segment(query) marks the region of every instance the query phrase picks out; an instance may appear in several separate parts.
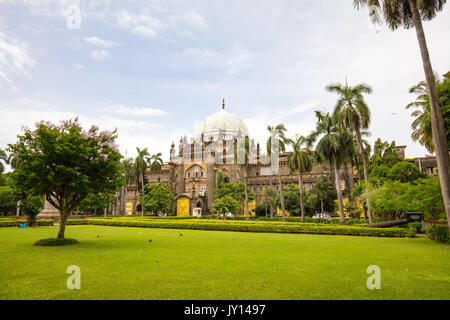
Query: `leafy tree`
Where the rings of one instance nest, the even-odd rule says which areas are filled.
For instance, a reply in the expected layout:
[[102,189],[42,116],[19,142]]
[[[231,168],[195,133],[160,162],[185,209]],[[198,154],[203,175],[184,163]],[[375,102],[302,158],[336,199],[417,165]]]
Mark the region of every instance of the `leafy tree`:
[[[283,193],[284,193],[286,210],[293,216],[297,216],[302,215],[302,222],[304,222],[304,210],[303,213],[301,212],[299,187],[293,184],[291,184],[284,188]],[[303,211],[304,209],[304,204],[303,206]]]
[[445,210],[443,200],[441,193],[442,193],[440,184],[438,176],[431,179],[423,179],[419,180],[417,184],[413,188],[411,192],[413,198],[419,205],[418,210],[422,212],[425,218],[431,218],[433,226],[435,236],[435,240],[437,240],[436,222],[443,214]]
[[214,193],[215,198],[220,198],[228,195],[232,197],[239,202],[242,202],[246,197],[246,193],[245,189],[247,189],[247,196],[249,201],[255,200],[255,195],[248,186],[242,182],[227,182],[225,183],[221,183],[220,186],[215,188]]
[[242,207],[239,202],[232,197],[228,195],[223,196],[225,197],[218,198],[214,200],[213,206],[214,210],[218,212],[218,219],[220,214],[224,215],[223,216],[223,219],[226,220],[226,213],[235,213],[242,209]]
[[435,145],[436,156],[439,172],[440,180],[449,228],[450,228],[450,189],[449,160],[448,143],[442,115],[431,62],[425,37],[422,21],[432,20],[443,7],[447,0],[354,0],[354,6],[358,9],[363,6],[369,6],[370,10],[370,15],[374,23],[380,23],[382,16],[391,29],[395,30],[402,26],[407,29],[414,27],[415,29],[421,53],[423,66],[430,97],[430,107],[433,141]]
[[62,121],[60,125],[55,125],[49,122],[38,122],[34,131],[25,127],[23,135],[19,135],[17,143],[9,146],[10,151],[18,157],[18,165],[12,176],[15,181],[15,185],[19,185],[28,195],[45,195],[46,200],[59,210],[61,217],[58,238],[64,238],[67,219],[71,212],[90,194],[95,192],[102,193],[115,193],[122,182],[120,166],[121,156],[115,143],[116,136],[115,132],[99,131],[99,127],[93,126],[88,131],[84,131],[77,119]]
[[93,213],[97,216],[98,210],[105,210],[113,200],[113,195],[111,194],[93,193],[91,193],[83,200],[79,206],[79,209],[83,210],[87,210],[91,213]]
[[[286,143],[289,141],[286,137],[286,129],[283,124],[279,124],[275,126],[268,126],[267,129],[270,133],[270,137],[268,138],[266,146],[267,146],[267,153],[270,158],[273,152],[280,154],[281,152],[285,152],[286,148]],[[282,214],[282,220],[285,221],[285,206],[284,201],[283,190],[281,182],[281,172],[278,168],[278,179],[279,187],[280,199]]]
[[309,150],[305,149],[307,143],[307,139],[303,136],[299,135],[301,136],[297,136],[295,140],[289,140],[293,147],[293,151],[288,157],[288,166],[291,172],[298,172],[299,176],[299,199],[302,222],[305,222],[304,194],[303,179],[303,174],[311,171],[313,166],[311,158],[311,154]]
[[347,162],[349,156],[352,152],[353,146],[351,134],[342,131],[338,126],[335,118],[331,117],[328,113],[323,113],[319,111],[316,111],[317,122],[316,129],[308,138],[310,145],[320,138],[315,150],[315,157],[318,162],[328,164],[334,169],[335,181],[335,186],[338,198],[338,202],[340,215],[340,223],[345,225],[345,218],[340,175],[338,169],[342,164]]
[[[145,178],[145,174],[147,167],[147,159],[149,155],[147,148],[141,149],[137,147],[136,148],[138,154],[135,160],[134,166],[135,172],[136,181],[141,194],[144,194]],[[144,214],[144,208],[142,207],[141,212],[142,217]]]
[[4,172],[5,168],[4,163],[7,164],[9,162],[7,154],[4,150],[0,149],[0,174],[2,174]]
[[277,194],[275,190],[269,187],[265,187],[263,191],[263,193],[261,197],[261,202],[267,207],[269,207],[270,211],[270,218],[273,218],[273,209],[276,208],[277,198]]
[[410,182],[408,183],[413,183],[417,180],[423,178],[427,178],[427,175],[419,170],[415,165],[409,162],[403,161],[398,163],[393,167],[389,170],[388,179],[395,181],[399,181],[405,183]]
[[391,170],[391,169],[386,166],[382,165],[381,165],[374,167],[371,172],[369,178],[370,181],[373,185],[378,187],[381,186],[391,178],[389,178]]
[[229,182],[230,182],[230,180],[227,174],[224,170],[218,169],[216,169],[216,174],[215,181],[216,189],[219,188],[219,189],[225,184]]
[[43,208],[44,206],[44,197],[40,196],[33,196],[27,195],[29,196],[23,197],[20,203],[21,210],[27,217],[27,221],[29,226],[34,227],[32,226],[36,226],[36,217]]
[[[409,92],[417,95],[416,101],[412,102],[406,106],[406,109],[415,108],[411,116],[415,118],[411,125],[413,132],[411,136],[414,141],[418,141],[421,145],[425,146],[428,151],[433,154],[435,150],[433,139],[429,90],[425,81],[421,81],[420,83],[410,88]],[[450,141],[450,80],[447,76],[443,81],[438,80],[438,75],[435,75],[437,92],[438,93],[439,103],[443,117],[447,141]]]
[[321,177],[313,186],[313,187],[308,194],[308,202],[311,208],[311,214],[319,209],[323,213],[329,211],[334,211],[334,202],[337,198],[336,190],[329,178]]
[[[355,132],[357,150],[361,157],[363,165],[364,175],[364,179],[367,183],[369,181],[367,160],[362,140],[361,131],[363,129],[368,129],[371,119],[371,115],[370,110],[364,98],[364,94],[372,94],[372,88],[366,84],[359,84],[355,86],[349,86],[347,82],[343,85],[338,83],[329,85],[326,87],[327,91],[336,93],[339,97],[335,106],[333,117],[335,118],[338,126],[343,130],[350,132]],[[372,211],[370,201],[368,201],[368,206],[369,222],[372,218]]]
[[9,186],[0,186],[0,212],[4,214],[4,215],[8,215],[12,213],[16,210],[17,196],[16,192],[14,189]]
[[396,152],[395,148],[396,146],[395,141],[390,142],[383,142],[379,137],[374,145],[373,154],[369,160],[369,170],[370,172],[375,168],[379,166],[385,166],[390,167],[394,166],[397,162],[403,161],[402,157]]
[[157,153],[150,156],[150,157],[146,159],[151,171],[154,172],[160,171],[163,165],[162,154],[163,153]]
[[141,197],[140,202],[147,211],[159,214],[160,213],[164,213],[168,214],[170,213],[175,200],[171,188],[161,183],[157,183],[150,185],[146,185],[143,196]]

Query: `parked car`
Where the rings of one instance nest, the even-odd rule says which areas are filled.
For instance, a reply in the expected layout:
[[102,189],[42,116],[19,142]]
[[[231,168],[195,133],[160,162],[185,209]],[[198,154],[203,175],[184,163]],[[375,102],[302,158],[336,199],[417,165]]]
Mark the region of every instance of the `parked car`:
[[322,219],[331,220],[331,214],[327,213],[319,213],[315,215],[311,218],[316,219]]

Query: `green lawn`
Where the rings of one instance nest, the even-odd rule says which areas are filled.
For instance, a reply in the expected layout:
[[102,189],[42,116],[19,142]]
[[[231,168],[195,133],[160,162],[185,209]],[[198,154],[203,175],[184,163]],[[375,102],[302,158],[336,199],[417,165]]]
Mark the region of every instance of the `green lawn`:
[[[450,299],[450,246],[436,243],[424,238],[386,238],[293,234],[270,234],[136,228],[92,226],[68,226],[65,236],[78,239],[79,244],[62,247],[36,247],[32,245],[38,239],[57,236],[57,227],[44,227],[20,229],[13,227],[0,228],[0,299]],[[378,265],[381,269],[381,290],[368,290],[366,286],[366,268],[370,265]],[[81,290],[69,290],[66,286],[66,270],[69,265],[78,265],[81,269]]]

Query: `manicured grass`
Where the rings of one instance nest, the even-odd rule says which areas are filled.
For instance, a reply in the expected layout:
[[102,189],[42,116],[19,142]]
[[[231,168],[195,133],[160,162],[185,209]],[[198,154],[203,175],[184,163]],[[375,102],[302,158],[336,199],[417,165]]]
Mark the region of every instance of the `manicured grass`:
[[[68,226],[65,236],[76,239],[80,242],[71,246],[39,247],[33,245],[38,239],[56,237],[57,226],[20,229],[12,227],[0,229],[0,299],[450,299],[450,246],[437,243],[425,238],[383,238],[348,236],[249,233],[92,226]],[[366,270],[369,265],[378,265],[381,269],[381,290],[368,290],[366,286],[367,277]],[[78,265],[81,269],[81,290],[69,290],[66,286],[68,265]]]

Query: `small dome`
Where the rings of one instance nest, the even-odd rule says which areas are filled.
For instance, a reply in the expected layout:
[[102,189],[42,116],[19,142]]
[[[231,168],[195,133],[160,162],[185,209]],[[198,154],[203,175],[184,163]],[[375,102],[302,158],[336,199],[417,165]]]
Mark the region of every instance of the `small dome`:
[[205,140],[211,140],[209,139],[217,140],[218,136],[220,132],[226,140],[234,138],[239,135],[244,136],[248,136],[248,130],[246,124],[239,118],[233,114],[229,112],[222,108],[220,111],[206,118],[203,123],[202,130]]

